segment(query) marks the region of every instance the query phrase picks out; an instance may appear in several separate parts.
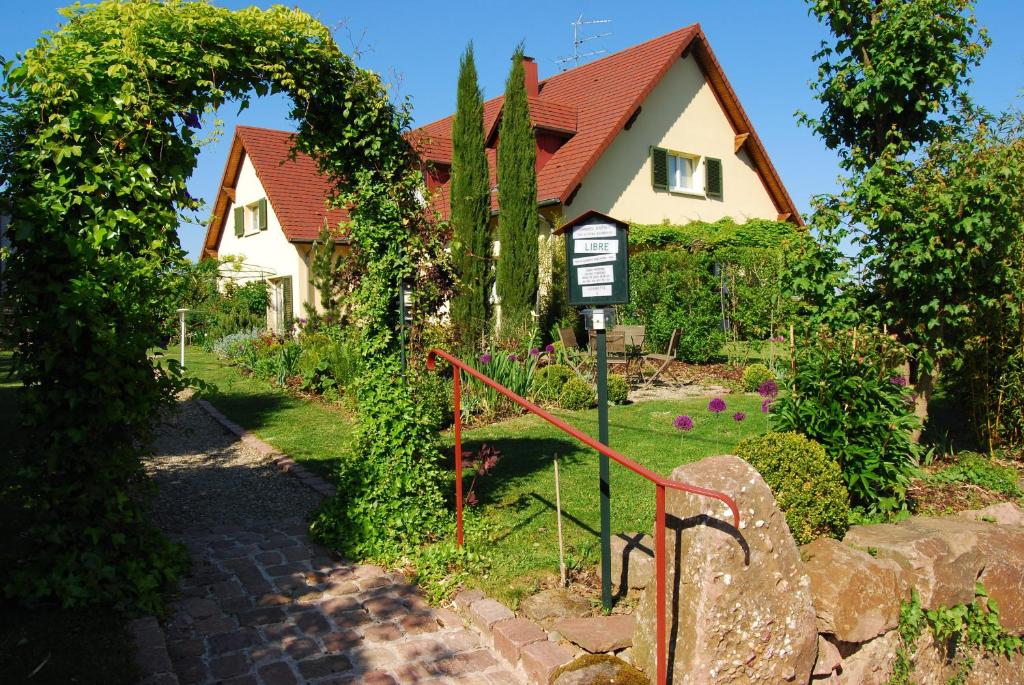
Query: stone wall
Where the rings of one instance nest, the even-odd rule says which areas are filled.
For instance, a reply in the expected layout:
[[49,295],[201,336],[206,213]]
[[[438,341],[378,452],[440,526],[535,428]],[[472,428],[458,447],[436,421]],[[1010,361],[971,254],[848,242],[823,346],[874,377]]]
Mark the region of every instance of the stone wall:
[[[901,523],[852,527],[842,542],[823,538],[798,549],[768,487],[754,469],[737,457],[721,455],[675,469],[671,478],[729,493],[738,503],[742,518],[739,530],[731,528],[729,514],[719,502],[676,491],[669,494],[668,577],[670,653],[674,685],[773,683],[848,685],[886,685],[892,673],[900,643],[898,629],[900,607],[915,588],[925,609],[973,602],[977,580],[999,606],[1001,623],[1010,632],[1024,635],[1024,513],[1012,503],[948,518],[911,518]],[[915,647],[911,682],[927,685],[947,683],[955,672],[926,629]],[[1024,683],[1024,658],[995,658],[977,652],[967,683],[978,685],[1019,685]],[[634,645],[637,661],[649,674],[654,673],[654,581],[648,582],[639,605]],[[648,568],[631,557],[626,568]],[[624,550],[631,555],[647,546],[629,545]]]

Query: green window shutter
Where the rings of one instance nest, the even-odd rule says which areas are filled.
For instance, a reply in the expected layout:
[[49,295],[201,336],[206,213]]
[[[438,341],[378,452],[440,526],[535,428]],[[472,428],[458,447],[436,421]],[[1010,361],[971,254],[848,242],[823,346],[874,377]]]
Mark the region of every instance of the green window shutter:
[[267,198],[263,198],[258,201],[258,228],[261,232],[267,230],[268,225],[267,216]]
[[705,162],[706,182],[706,192],[709,197],[721,199],[723,195],[722,161],[718,159],[707,158]]
[[293,321],[293,305],[292,280],[292,276],[287,276],[280,279],[282,290],[283,313],[284,333],[287,334],[291,332]]
[[234,210],[234,229],[236,237],[242,237],[244,233],[244,207],[236,207]]
[[656,190],[668,190],[668,177],[667,150],[656,147],[651,147],[652,186]]

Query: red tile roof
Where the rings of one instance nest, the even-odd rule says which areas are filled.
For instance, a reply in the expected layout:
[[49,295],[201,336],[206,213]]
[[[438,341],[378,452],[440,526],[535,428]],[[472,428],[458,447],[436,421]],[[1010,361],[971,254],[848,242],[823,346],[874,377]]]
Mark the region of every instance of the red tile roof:
[[[688,51],[697,60],[737,134],[748,133],[747,150],[780,215],[799,223],[799,215],[751,124],[713,54],[699,25],[694,24],[541,81],[538,96],[529,98],[532,120],[536,126],[573,134],[564,145],[557,150],[538,173],[538,202],[565,202],[632,115],[676,61]],[[419,128],[413,134],[450,142],[452,120],[450,116]],[[484,102],[484,127],[490,141],[497,129],[503,98],[498,97]],[[451,164],[450,146],[445,158],[427,155],[425,159]]]
[[297,153],[294,159],[289,159],[294,134],[286,131],[238,125],[222,178],[221,186],[208,227],[204,250],[206,254],[215,255],[221,234],[227,222],[231,199],[225,189],[235,187],[244,155],[248,156],[288,240],[294,242],[307,242],[315,239],[325,224],[335,227],[348,218],[345,210],[326,207],[330,187],[326,178],[320,174],[313,159],[302,153]]

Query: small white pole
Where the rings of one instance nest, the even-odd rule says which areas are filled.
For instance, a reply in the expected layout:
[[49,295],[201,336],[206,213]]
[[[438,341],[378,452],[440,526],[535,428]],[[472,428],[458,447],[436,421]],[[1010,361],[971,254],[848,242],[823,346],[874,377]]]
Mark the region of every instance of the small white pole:
[[189,310],[185,308],[179,308],[178,310],[180,321],[180,366],[183,370],[185,366],[185,340],[186,332],[185,313]]
[[560,576],[561,580],[561,587],[567,587],[567,576],[564,555],[564,547],[561,510],[560,497],[560,488],[558,458],[555,454],[554,463],[555,486],[556,492],[556,507],[559,553]]

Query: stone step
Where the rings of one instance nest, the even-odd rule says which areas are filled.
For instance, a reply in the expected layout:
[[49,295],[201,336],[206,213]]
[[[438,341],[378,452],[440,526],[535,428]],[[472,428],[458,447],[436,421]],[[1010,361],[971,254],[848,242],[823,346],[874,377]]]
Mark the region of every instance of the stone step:
[[561,636],[592,654],[615,652],[632,646],[635,618],[631,615],[609,615],[580,618],[563,619],[555,623],[555,629]]

